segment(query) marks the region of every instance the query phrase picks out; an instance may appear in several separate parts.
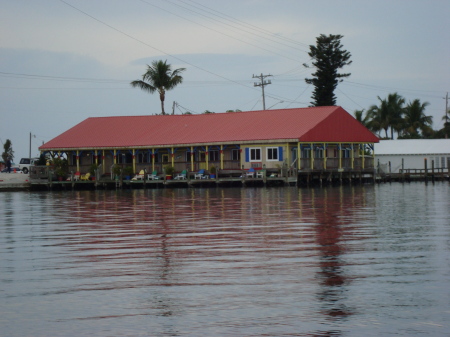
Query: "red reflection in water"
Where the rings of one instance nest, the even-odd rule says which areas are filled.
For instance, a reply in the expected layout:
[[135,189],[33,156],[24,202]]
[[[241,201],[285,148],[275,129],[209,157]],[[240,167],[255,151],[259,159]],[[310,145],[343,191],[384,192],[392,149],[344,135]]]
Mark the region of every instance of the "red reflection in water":
[[[110,287],[174,286],[187,285],[230,285],[238,282],[231,276],[242,277],[251,270],[254,277],[249,282],[255,286],[266,282],[264,273],[273,271],[282,274],[291,267],[293,254],[299,257],[318,256],[318,269],[315,277],[319,285],[317,296],[321,304],[320,312],[331,318],[344,317],[353,314],[345,305],[345,288],[350,281],[343,271],[343,256],[347,247],[340,242],[343,236],[352,236],[351,213],[365,201],[353,198],[339,188],[316,190],[276,189],[262,192],[251,189],[228,189],[146,190],[95,193],[89,192],[77,192],[74,199],[65,205],[66,211],[62,216],[69,225],[60,229],[64,231],[70,230],[63,245],[79,252],[74,263],[95,263],[99,267],[91,271],[99,278],[132,276],[131,281],[112,283]],[[166,299],[159,309],[163,315],[173,315],[174,309],[172,301]],[[217,269],[218,262],[221,267],[233,264],[230,269]],[[85,272],[78,277],[87,277]],[[95,285],[96,289],[101,289],[101,285]],[[287,258],[284,264],[279,262]]]

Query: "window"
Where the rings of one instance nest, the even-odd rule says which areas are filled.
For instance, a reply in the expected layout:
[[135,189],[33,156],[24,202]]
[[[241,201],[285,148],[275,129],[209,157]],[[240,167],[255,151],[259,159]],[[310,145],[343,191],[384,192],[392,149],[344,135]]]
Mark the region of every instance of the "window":
[[278,161],[279,159],[278,152],[278,148],[276,147],[269,147],[271,148],[267,148],[267,160],[270,161]]
[[137,158],[137,162],[140,163],[147,163],[151,161],[149,159],[150,157],[148,152],[140,152],[139,154],[138,152]]
[[348,158],[352,157],[350,155],[350,149],[342,149],[341,152],[341,157],[344,158]]
[[77,163],[76,158],[76,154],[73,153],[68,155],[68,160],[70,165],[75,166]]
[[123,153],[121,153],[117,154],[117,163],[120,164],[127,164],[132,163],[132,157],[131,153],[127,152]]
[[209,160],[212,161],[217,161],[221,160],[219,158],[219,151],[217,150],[212,150],[210,151],[209,152]]
[[232,160],[235,161],[240,161],[240,150],[238,149],[232,149],[231,156],[232,156]]
[[310,148],[303,148],[301,151],[301,157],[304,158],[310,158],[311,151]]
[[261,148],[249,148],[250,154],[250,161],[261,161]]
[[314,157],[317,158],[324,158],[324,150],[321,148],[316,148],[315,151]]

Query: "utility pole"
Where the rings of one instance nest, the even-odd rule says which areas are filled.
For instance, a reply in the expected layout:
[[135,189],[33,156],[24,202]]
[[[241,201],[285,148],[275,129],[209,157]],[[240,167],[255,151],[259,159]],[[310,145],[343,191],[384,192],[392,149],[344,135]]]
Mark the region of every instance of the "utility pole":
[[261,75],[257,76],[253,75],[252,79],[253,78],[258,78],[260,79],[260,83],[255,82],[254,84],[255,88],[257,86],[261,86],[262,88],[263,108],[263,110],[266,110],[265,105],[265,101],[264,86],[265,86],[272,83],[271,82],[270,80],[267,81],[263,80],[267,77],[271,76],[273,75],[263,75],[261,72]]
[[445,98],[446,102],[446,106],[445,115],[445,120],[447,124],[448,122],[448,91]]
[[[448,91],[445,98],[446,102],[445,115],[445,123],[444,128],[448,128],[449,124],[448,123]],[[449,137],[448,136],[447,132],[445,135],[445,138]]]
[[173,101],[172,114],[173,116],[175,113],[175,108],[177,104],[176,101]]
[[36,135],[32,135],[31,131],[30,133],[29,138],[29,157],[31,160],[31,151],[32,137],[36,138]]

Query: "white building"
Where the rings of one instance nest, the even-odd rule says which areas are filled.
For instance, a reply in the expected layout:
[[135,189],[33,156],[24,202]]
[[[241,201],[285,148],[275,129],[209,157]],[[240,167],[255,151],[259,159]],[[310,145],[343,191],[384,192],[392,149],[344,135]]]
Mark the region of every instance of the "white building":
[[433,164],[435,169],[449,169],[450,163],[450,139],[403,139],[401,140],[382,140],[378,143],[374,145],[375,157],[375,167],[378,167],[382,172],[389,173],[398,173],[402,169],[425,169],[425,159],[427,159],[427,168],[431,169]]

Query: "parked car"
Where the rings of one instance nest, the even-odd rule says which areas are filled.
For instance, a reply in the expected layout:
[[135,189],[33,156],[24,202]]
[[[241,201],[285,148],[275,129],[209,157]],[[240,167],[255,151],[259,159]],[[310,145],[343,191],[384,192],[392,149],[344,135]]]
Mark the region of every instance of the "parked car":
[[[15,170],[16,173],[22,173],[21,169],[20,168],[16,166],[12,166],[11,168],[11,172],[12,174]],[[5,173],[9,172],[8,171],[8,170],[9,169],[5,168],[0,172]]]
[[26,174],[29,172],[30,168],[30,166],[34,166],[35,164],[39,159],[40,158],[21,158],[19,165],[19,168]]

